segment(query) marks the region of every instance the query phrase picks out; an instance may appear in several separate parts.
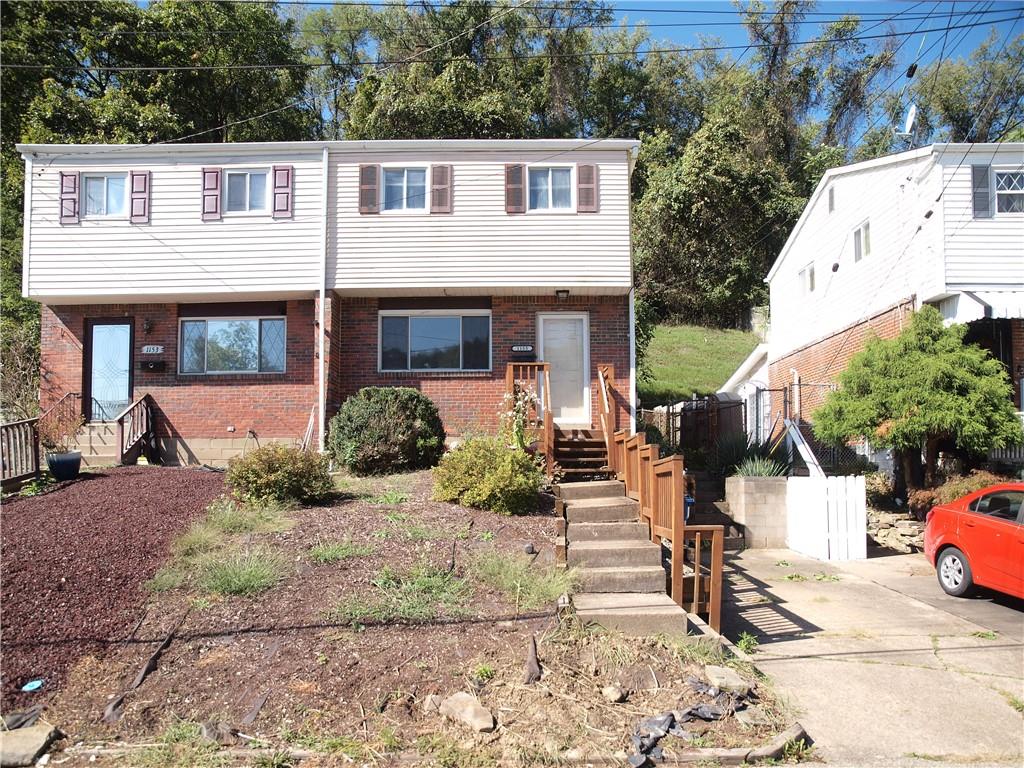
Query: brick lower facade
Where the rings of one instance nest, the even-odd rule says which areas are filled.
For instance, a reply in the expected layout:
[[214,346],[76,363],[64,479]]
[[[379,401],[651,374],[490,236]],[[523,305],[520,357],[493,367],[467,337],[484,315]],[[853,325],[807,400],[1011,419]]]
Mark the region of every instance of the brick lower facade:
[[[769,387],[771,391],[771,419],[785,411],[791,418],[795,415],[804,421],[812,421],[814,412],[822,405],[831,385],[837,382],[839,374],[844,371],[852,356],[861,350],[872,335],[888,340],[895,337],[908,325],[915,308],[915,300],[911,297],[861,322],[791,352],[780,358],[769,361]],[[797,391],[794,387],[793,368],[799,376],[800,386]]]
[[[83,392],[88,319],[130,319],[133,332],[133,397],[149,393],[156,405],[157,430],[166,459],[172,462],[219,461],[240,451],[250,430],[261,441],[301,438],[318,398],[318,305],[315,299],[286,301],[287,353],[286,373],[185,375],[178,373],[178,335],[180,306],[169,304],[42,306],[40,402],[44,410],[67,392]],[[345,398],[364,386],[407,386],[417,388],[437,403],[446,429],[451,438],[469,431],[494,431],[505,390],[505,370],[514,344],[537,344],[537,315],[541,312],[586,312],[589,318],[592,424],[598,420],[596,366],[614,365],[618,427],[627,423],[629,414],[630,326],[628,296],[550,297],[492,297],[491,302],[492,369],[486,372],[446,373],[383,373],[378,371],[378,299],[329,296],[325,308],[325,356],[328,420]],[[166,369],[160,372],[140,371],[140,361],[163,360]],[[142,354],[143,346],[163,346],[159,355]]]

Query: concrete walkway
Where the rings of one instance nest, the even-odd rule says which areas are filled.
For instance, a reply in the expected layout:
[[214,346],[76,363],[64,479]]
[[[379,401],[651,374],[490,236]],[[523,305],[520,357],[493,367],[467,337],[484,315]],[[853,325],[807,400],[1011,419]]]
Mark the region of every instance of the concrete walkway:
[[[827,564],[784,550],[749,550],[731,559],[723,608],[724,631],[734,641],[743,631],[756,635],[760,643],[754,658],[815,740],[817,754],[833,766],[1024,765],[1024,716],[1014,708],[1024,704],[1024,614],[1012,606],[996,606],[995,621],[977,623],[936,605],[899,590],[900,579],[914,579],[913,586],[922,595],[932,595],[922,572],[909,577],[899,563]],[[918,560],[910,560],[909,567],[919,568]]]

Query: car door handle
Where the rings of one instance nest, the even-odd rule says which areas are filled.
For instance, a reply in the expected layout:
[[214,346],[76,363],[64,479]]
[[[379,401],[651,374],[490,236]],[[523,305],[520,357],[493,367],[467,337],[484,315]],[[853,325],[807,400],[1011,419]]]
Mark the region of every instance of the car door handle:
[[965,527],[975,527],[975,523],[970,521],[965,520],[963,524],[964,524]]

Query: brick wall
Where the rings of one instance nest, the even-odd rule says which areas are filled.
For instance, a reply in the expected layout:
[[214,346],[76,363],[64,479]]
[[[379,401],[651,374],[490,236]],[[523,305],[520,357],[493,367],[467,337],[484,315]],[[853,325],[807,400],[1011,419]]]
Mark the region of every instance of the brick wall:
[[[862,349],[869,338],[876,336],[887,339],[897,336],[909,323],[915,304],[913,297],[908,299],[863,321],[796,350],[769,363],[769,387],[774,390],[789,389],[790,417],[794,415],[793,375],[790,369],[795,369],[800,377],[800,419],[807,421],[813,420],[813,414],[822,404],[830,388],[824,385],[836,382],[840,373],[845,369],[851,357]],[[783,410],[782,394],[772,392],[771,414],[773,419]]]
[[332,375],[329,412],[333,412],[343,399],[365,386],[406,386],[418,389],[437,403],[447,432],[456,436],[468,430],[494,430],[497,425],[497,416],[504,394],[504,375],[512,344],[537,344],[537,312],[584,311],[589,312],[592,414],[595,424],[598,417],[596,373],[598,364],[612,364],[615,369],[615,386],[620,395],[617,418],[620,427],[626,423],[628,412],[629,371],[629,329],[628,296],[572,296],[561,302],[554,297],[492,297],[492,370],[488,372],[442,373],[378,372],[378,301],[374,298],[336,298],[335,328],[340,329],[336,347],[332,347],[330,359]]
[[[287,301],[287,353],[285,374],[178,375],[178,304],[43,306],[41,320],[41,404],[44,409],[67,392],[83,390],[83,352],[86,318],[132,318],[134,334],[134,397],[150,392],[156,404],[158,433],[163,437],[239,439],[251,428],[258,437],[301,438],[317,396],[314,301]],[[164,360],[167,366],[164,372],[138,371],[138,363],[144,360]],[[141,355],[143,345],[163,345],[162,355]]]

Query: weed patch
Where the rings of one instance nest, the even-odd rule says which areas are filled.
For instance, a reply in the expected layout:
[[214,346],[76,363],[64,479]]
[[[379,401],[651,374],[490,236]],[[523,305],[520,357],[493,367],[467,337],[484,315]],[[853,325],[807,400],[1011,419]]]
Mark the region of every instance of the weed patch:
[[990,630],[986,630],[982,631],[975,631],[971,633],[971,636],[976,638],[988,640],[994,640],[998,639],[998,633]]
[[214,530],[227,534],[270,533],[288,529],[294,524],[294,520],[286,515],[289,508],[285,503],[269,501],[260,503],[250,503],[242,504],[228,497],[222,497],[209,506],[205,524]]
[[405,573],[400,573],[390,568],[384,568],[371,583],[376,593],[368,597],[351,597],[339,603],[327,613],[329,618],[340,623],[356,624],[369,621],[383,623],[391,621],[420,622],[432,620],[441,615],[458,615],[464,611],[464,602],[469,596],[471,591],[468,585],[446,570],[426,564],[422,564]]
[[182,572],[170,566],[164,566],[157,571],[152,578],[146,581],[143,585],[146,590],[153,593],[159,593],[173,590],[178,588],[183,584],[185,577]]
[[502,554],[495,550],[479,554],[472,563],[472,573],[481,582],[503,593],[515,603],[516,609],[532,610],[553,602],[561,595],[571,591],[576,580],[575,570],[560,569],[550,566],[536,566],[528,556]]
[[319,564],[330,564],[352,558],[368,556],[375,552],[375,548],[369,545],[355,543],[346,539],[341,541],[319,543],[309,549],[309,556],[312,561]]
[[226,765],[226,758],[218,752],[217,745],[202,740],[200,725],[189,721],[176,721],[166,728],[156,744],[144,750],[137,755],[137,764],[142,768],[219,768]]
[[392,489],[387,489],[378,495],[370,499],[371,503],[379,505],[397,505],[406,502],[409,498],[408,494],[398,490]]
[[800,573],[791,573],[784,576],[785,580],[793,582],[804,582],[808,579]]
[[737,641],[736,645],[739,650],[746,654],[750,655],[756,652],[759,644],[757,637],[750,633],[746,632],[742,632]]
[[198,582],[200,587],[208,591],[223,595],[244,596],[252,596],[268,590],[280,581],[283,576],[284,566],[280,556],[262,549],[253,549],[234,552],[226,556],[219,555],[207,557],[201,564]]
[[838,582],[841,580],[839,576],[834,574],[829,574],[821,572],[813,574],[815,581],[822,582]]

